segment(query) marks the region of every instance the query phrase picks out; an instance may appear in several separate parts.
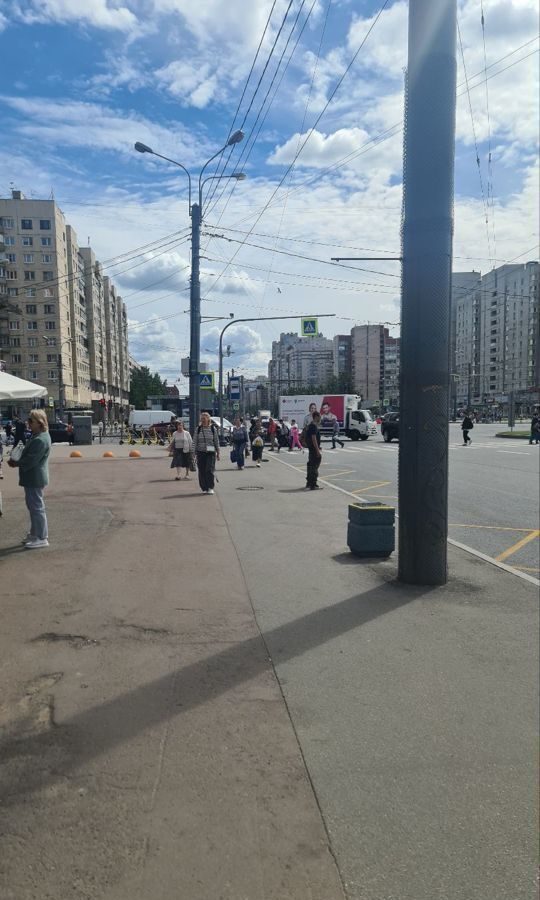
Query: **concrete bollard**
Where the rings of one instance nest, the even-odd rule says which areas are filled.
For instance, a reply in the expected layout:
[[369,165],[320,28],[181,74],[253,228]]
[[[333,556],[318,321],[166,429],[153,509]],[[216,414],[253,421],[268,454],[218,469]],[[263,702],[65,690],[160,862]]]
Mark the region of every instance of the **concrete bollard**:
[[129,453],[129,457],[132,458],[141,458],[141,453],[137,450],[131,450]]
[[70,458],[82,458],[82,454],[80,451],[76,450],[75,450],[70,453]]
[[102,455],[103,458],[114,458],[114,453],[111,451],[105,451]]
[[376,502],[349,505],[349,518],[347,536],[347,544],[353,554],[360,557],[387,557],[395,550],[395,508]]

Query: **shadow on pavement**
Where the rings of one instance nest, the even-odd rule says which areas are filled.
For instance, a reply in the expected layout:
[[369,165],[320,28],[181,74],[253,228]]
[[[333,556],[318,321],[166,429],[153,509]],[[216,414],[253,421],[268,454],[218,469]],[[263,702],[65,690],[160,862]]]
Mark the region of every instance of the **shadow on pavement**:
[[343,565],[360,565],[365,564],[372,566],[375,564],[387,564],[389,557],[362,557],[356,556],[351,552],[344,552],[342,553],[333,555],[331,559]]
[[315,611],[260,635],[235,644],[211,656],[189,665],[73,716],[64,724],[47,733],[8,739],[0,748],[0,760],[3,764],[11,758],[17,758],[19,769],[16,780],[8,778],[10,784],[4,786],[2,802],[6,805],[16,804],[19,798],[54,783],[93,759],[130,740],[142,732],[204,703],[268,671],[270,657],[277,665],[296,657],[341,635],[395,610],[428,593],[430,589],[409,587],[390,582]]

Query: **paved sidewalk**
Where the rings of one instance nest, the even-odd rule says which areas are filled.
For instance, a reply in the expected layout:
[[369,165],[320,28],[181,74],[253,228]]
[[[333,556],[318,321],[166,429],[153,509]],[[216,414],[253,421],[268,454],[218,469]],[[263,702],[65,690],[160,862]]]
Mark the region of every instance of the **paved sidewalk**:
[[143,448],[143,460],[127,460],[128,448],[113,448],[120,458],[106,462],[94,446],[80,463],[67,459],[68,448],[55,448],[49,497],[52,548],[40,553],[20,550],[17,541],[27,525],[20,492],[8,475],[3,484],[5,517],[0,520],[3,624],[1,632],[3,821],[0,837],[0,896],[9,900],[87,900],[344,900],[376,900],[529,900],[534,896],[536,680],[536,588],[452,547],[450,583],[442,589],[409,589],[395,583],[395,560],[363,563],[351,559],[345,547],[347,497],[336,492],[304,493],[300,476],[271,456],[261,469],[236,470],[223,459],[215,497],[200,496],[194,482],[173,482],[162,450]]

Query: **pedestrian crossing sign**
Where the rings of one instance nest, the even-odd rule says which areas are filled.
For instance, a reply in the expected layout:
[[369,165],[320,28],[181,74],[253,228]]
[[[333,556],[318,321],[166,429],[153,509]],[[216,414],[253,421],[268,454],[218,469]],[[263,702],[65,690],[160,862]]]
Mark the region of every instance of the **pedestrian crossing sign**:
[[309,318],[301,318],[301,337],[316,337],[318,334],[318,319],[313,317]]
[[206,372],[204,373],[199,373],[199,385],[201,390],[215,390],[215,372]]

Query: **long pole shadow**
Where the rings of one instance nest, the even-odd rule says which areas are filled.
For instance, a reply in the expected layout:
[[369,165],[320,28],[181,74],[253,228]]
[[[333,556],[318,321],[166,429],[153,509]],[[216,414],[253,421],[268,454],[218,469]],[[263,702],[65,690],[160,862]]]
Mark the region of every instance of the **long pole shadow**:
[[[0,763],[5,764],[11,759],[17,759],[17,785],[8,784],[1,801],[5,806],[14,805],[27,794],[40,790],[97,757],[130,740],[144,731],[213,699],[258,676],[269,668],[268,652],[276,664],[280,664],[312,650],[353,629],[360,627],[421,597],[431,589],[405,586],[390,582],[308,614],[268,632],[235,644],[205,659],[178,669],[164,676],[73,716],[63,725],[45,733],[9,739],[0,745]],[[22,772],[20,766],[21,759],[26,771]]]

